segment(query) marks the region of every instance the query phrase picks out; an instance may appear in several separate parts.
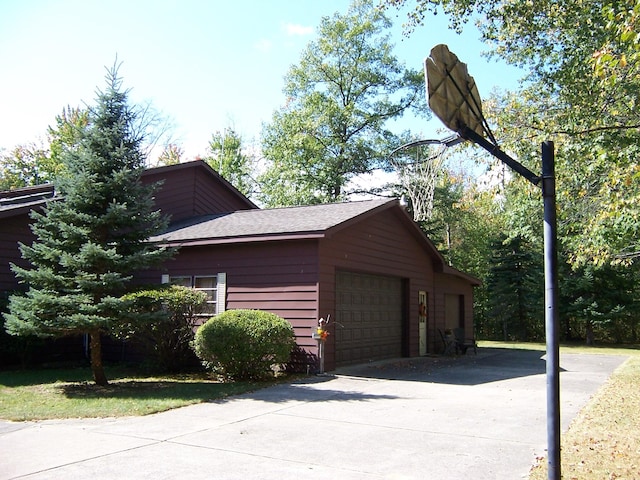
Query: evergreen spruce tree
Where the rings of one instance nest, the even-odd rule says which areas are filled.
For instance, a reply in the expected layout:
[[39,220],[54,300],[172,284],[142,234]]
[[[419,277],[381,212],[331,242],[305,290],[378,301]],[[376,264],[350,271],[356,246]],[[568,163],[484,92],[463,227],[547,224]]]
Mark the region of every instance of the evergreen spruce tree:
[[531,247],[523,237],[519,236],[509,239],[503,234],[492,243],[492,264],[487,281],[487,292],[491,308],[491,315],[495,322],[493,329],[493,336],[497,338],[497,333],[501,330],[503,341],[512,340],[527,341],[539,338],[543,326],[544,283],[542,268],[538,261],[539,255],[535,255]]
[[121,82],[115,66],[107,71],[105,91],[98,91],[95,107],[90,109],[88,126],[81,134],[80,142],[76,147],[67,149],[61,154],[65,175],[55,181],[56,192],[60,199],[49,203],[42,213],[34,212],[32,228],[36,238],[31,246],[20,244],[23,258],[29,261],[31,268],[12,267],[18,278],[27,288],[26,295],[12,295],[6,319],[6,330],[13,335],[33,334],[52,337],[85,334],[90,338],[91,366],[95,383],[102,386],[108,383],[102,364],[101,335],[108,334],[120,318],[125,306],[120,297],[126,292],[134,271],[156,265],[170,256],[171,252],[149,245],[145,240],[165,228],[167,223],[160,211],[154,209],[153,194],[155,187],[140,183],[145,161],[140,145],[143,139],[136,135],[132,125],[136,118],[135,111],[128,104],[127,91],[121,91]]

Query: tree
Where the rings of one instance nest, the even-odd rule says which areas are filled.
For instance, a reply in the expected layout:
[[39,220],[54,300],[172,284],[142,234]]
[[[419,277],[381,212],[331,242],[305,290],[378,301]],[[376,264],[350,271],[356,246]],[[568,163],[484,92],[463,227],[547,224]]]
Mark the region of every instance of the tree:
[[[83,135],[83,130],[87,128],[89,111],[83,108],[66,106],[55,118],[55,123],[47,128],[46,141],[32,142],[17,146],[8,153],[0,151],[0,190],[31,186],[54,181],[55,177],[61,174],[64,167],[62,157],[65,150],[77,148]],[[167,118],[158,112],[149,104],[131,106],[134,119],[132,126],[133,135],[142,139],[141,147],[143,154],[147,157],[161,140],[167,139],[167,146],[158,160],[158,164],[178,163],[183,151],[170,142],[171,125]]]
[[48,169],[52,174],[50,179],[61,173],[64,164],[63,157],[65,150],[76,148],[79,144],[89,121],[89,113],[88,109],[74,108],[67,106],[60,115],[56,116],[55,125],[48,127],[47,132],[49,143]]
[[0,190],[7,190],[44,183],[49,176],[47,172],[43,168],[46,163],[47,153],[43,147],[34,143],[30,144],[17,146],[8,153],[0,152]]
[[127,101],[127,91],[122,91],[116,65],[107,72],[105,92],[98,91],[95,106],[89,110],[87,127],[82,131],[76,148],[66,149],[60,152],[65,174],[56,179],[55,186],[62,200],[49,203],[42,213],[34,211],[32,229],[36,238],[31,246],[20,244],[22,256],[31,264],[31,268],[12,267],[17,276],[27,287],[26,295],[14,295],[10,297],[9,313],[5,315],[7,332],[16,335],[61,336],[85,334],[90,337],[91,363],[95,384],[108,384],[102,364],[101,335],[109,333],[127,306],[121,296],[127,292],[133,272],[156,264],[166,259],[172,253],[149,244],[145,240],[165,227],[167,223],[160,211],[154,210],[153,199],[154,186],[144,186],[140,180],[145,159],[141,151],[142,138],[131,128],[137,118]]
[[493,324],[493,328],[489,325],[485,325],[485,329],[494,334],[502,333],[502,340],[516,340],[525,341],[536,340],[543,337],[544,327],[542,307],[543,303],[543,277],[539,252],[535,252],[523,237],[510,238],[503,234],[492,241],[492,266],[487,281],[487,295],[490,301]]
[[165,285],[128,293],[122,299],[129,302],[129,310],[118,327],[117,338],[136,340],[145,347],[145,351],[153,360],[154,367],[160,371],[179,372],[194,365],[195,355],[191,346],[201,313],[206,302],[206,293],[191,288],[175,285]]
[[620,266],[605,265],[598,267],[591,265],[584,265],[567,273],[560,288],[565,324],[566,333],[572,336],[577,333],[584,337],[590,346],[597,340],[619,343],[637,341],[640,318],[638,314],[638,268],[624,268]]
[[171,143],[165,146],[165,147],[159,156],[156,163],[157,166],[162,166],[178,164],[180,163],[184,154],[183,150],[178,144]]
[[253,193],[254,180],[252,178],[252,157],[243,151],[242,138],[233,128],[226,128],[222,131],[217,131],[213,134],[209,144],[209,155],[203,159],[224,178],[228,181],[244,195],[249,196]]
[[424,82],[422,73],[404,68],[394,55],[387,31],[392,23],[368,0],[355,0],[345,14],[321,19],[318,39],[310,43],[304,51],[298,64],[291,67],[285,78],[286,105],[274,113],[271,123],[264,126],[262,134],[262,149],[269,166],[260,179],[262,201],[268,205],[312,204],[339,200],[347,193],[346,188],[350,179],[379,167],[388,167],[387,154],[401,142],[386,126],[388,121],[399,118],[409,108],[420,109],[424,115]]
[[462,172],[455,174],[446,169],[440,173],[434,193],[434,207],[431,220],[418,223],[427,236],[431,239],[450,265],[481,280],[482,284],[474,290],[474,318],[477,334],[487,334],[486,327],[490,321],[490,296],[487,290],[487,280],[490,274],[492,255],[492,242],[504,229],[504,220],[502,216],[502,204],[498,199],[494,191],[480,189],[471,184]]
[[33,143],[17,146],[7,154],[0,154],[0,190],[31,186],[53,181],[55,177],[61,173],[63,166],[61,157],[64,150],[75,147],[79,141],[82,131],[87,125],[87,111],[76,108],[66,107],[60,115],[56,116],[55,126],[49,126],[47,130],[48,146]]
[[[500,56],[508,62],[529,69],[529,83],[508,102],[513,108],[504,127],[519,135],[519,143],[526,143],[538,150],[541,139],[553,138],[562,149],[557,156],[560,211],[566,211],[567,232],[570,236],[567,246],[573,250],[568,258],[575,264],[592,263],[598,267],[606,263],[627,263],[640,254],[640,178],[636,161],[640,142],[640,111],[637,107],[640,90],[640,33],[637,27],[640,14],[640,0],[625,2],[606,0],[597,2],[504,0],[419,0],[409,19],[409,28],[422,24],[427,13],[443,9],[456,29],[462,29],[467,21],[475,17],[483,40],[494,48],[490,54]],[[387,0],[386,5],[404,6],[407,0]]]

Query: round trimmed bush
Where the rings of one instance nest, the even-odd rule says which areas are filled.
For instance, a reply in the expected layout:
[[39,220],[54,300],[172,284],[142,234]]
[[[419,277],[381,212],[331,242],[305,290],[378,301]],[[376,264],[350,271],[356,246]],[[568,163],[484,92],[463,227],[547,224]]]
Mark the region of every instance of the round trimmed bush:
[[197,330],[193,344],[196,354],[206,366],[228,378],[235,379],[257,379],[264,378],[272,374],[274,365],[281,365],[289,361],[291,352],[295,346],[295,340],[293,330],[289,322],[273,313],[256,310],[241,310],[226,311],[210,319]]

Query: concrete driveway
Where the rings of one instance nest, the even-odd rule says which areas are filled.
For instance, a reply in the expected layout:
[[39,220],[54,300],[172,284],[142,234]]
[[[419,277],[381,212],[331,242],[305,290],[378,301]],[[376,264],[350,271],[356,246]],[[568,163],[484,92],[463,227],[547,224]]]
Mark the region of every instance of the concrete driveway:
[[[477,356],[407,359],[348,368],[331,375],[313,377],[291,384],[280,385],[221,401],[199,404],[145,417],[15,423],[0,421],[0,479],[55,479],[297,479],[524,479],[536,457],[546,453],[546,383],[543,353],[517,350],[480,349]],[[563,430],[615,368],[625,361],[625,357],[565,354],[561,356],[561,410]]]

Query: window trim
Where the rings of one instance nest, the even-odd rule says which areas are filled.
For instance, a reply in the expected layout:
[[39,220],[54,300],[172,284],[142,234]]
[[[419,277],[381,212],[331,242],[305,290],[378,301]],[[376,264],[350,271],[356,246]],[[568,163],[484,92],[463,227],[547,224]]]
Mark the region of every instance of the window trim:
[[[161,277],[161,284],[167,284],[171,283],[188,287],[198,291],[213,292],[212,300],[207,300],[207,304],[214,304],[214,313],[200,313],[198,316],[206,317],[219,314],[226,310],[226,272],[220,272],[216,274],[202,275],[177,275],[163,274]],[[204,278],[215,278],[215,287],[211,288],[199,288],[195,287],[197,279]],[[175,280],[182,280],[177,282]],[[189,280],[188,282],[183,280]]]

